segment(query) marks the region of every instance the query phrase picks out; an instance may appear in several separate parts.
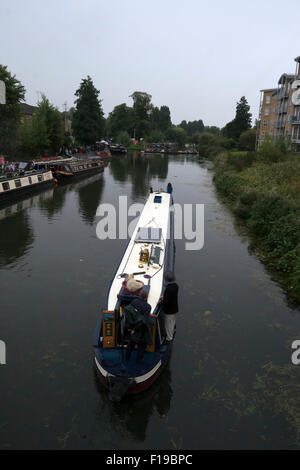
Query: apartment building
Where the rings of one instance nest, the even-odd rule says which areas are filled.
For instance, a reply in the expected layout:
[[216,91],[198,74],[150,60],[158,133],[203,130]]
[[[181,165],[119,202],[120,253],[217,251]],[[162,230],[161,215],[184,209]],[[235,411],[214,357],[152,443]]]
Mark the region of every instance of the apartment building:
[[257,135],[257,145],[259,146],[264,139],[268,135],[276,141],[282,137],[290,138],[295,151],[300,151],[300,56],[295,58],[296,66],[295,74],[291,74],[283,73],[279,79],[277,88],[267,89],[260,90],[260,101],[259,124]]

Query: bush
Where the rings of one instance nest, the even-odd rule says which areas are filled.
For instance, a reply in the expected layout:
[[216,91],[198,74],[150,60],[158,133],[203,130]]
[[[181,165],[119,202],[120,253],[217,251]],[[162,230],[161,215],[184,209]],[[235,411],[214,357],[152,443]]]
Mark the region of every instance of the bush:
[[283,161],[285,158],[286,152],[286,148],[283,144],[279,142],[280,143],[276,145],[273,141],[268,135],[260,145],[258,151],[258,155],[261,160],[265,162],[270,162],[268,163]]
[[277,269],[287,273],[296,273],[298,269],[300,275],[300,244],[298,244],[295,248],[287,252],[282,256],[280,258],[278,261],[277,265]]
[[268,234],[266,241],[267,248],[272,251],[272,254],[281,256],[294,249],[297,245],[300,239],[300,222],[299,217],[297,217],[296,213],[291,213],[287,215],[280,218],[277,223],[273,225],[272,230]]
[[266,195],[256,200],[252,207],[251,217],[247,223],[248,227],[252,230],[258,235],[266,235],[273,227],[278,221],[282,217],[286,216],[293,210],[290,203],[284,199],[278,196]]
[[198,142],[198,146],[199,154],[204,157],[209,157],[212,151],[216,148],[217,144],[217,136],[214,135],[207,132],[203,132],[199,137]]
[[240,201],[241,203],[248,206],[252,206],[254,202],[258,199],[259,195],[255,190],[248,190],[241,194]]
[[253,190],[243,192],[239,199],[238,203],[234,210],[234,212],[237,216],[242,218],[244,219],[248,219],[251,215],[252,206],[256,201],[259,197],[257,192]]
[[241,171],[245,168],[250,167],[256,159],[256,153],[254,152],[232,152],[228,153],[227,161],[228,165],[229,165],[237,171]]
[[228,139],[224,139],[223,143],[223,147],[228,150],[230,150],[234,148],[236,144],[235,140],[232,138],[226,138]]
[[245,150],[254,151],[255,149],[256,141],[256,137],[257,131],[254,129],[249,129],[241,134],[239,138],[239,144],[240,148]]
[[119,133],[117,137],[116,142],[123,145],[127,147],[131,145],[131,140],[129,134],[125,131],[123,131]]
[[241,190],[242,180],[238,176],[228,172],[217,172],[214,177],[214,181],[218,190],[231,200],[234,201],[237,197]]

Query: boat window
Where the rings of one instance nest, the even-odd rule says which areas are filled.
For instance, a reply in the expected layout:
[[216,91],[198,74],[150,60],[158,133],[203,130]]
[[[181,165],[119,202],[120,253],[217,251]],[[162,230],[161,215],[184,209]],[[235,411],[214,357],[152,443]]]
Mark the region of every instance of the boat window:
[[162,196],[156,195],[154,197],[154,203],[161,203],[162,199]]
[[32,179],[33,178],[29,177],[28,176],[29,184],[32,184]]
[[17,180],[15,180],[15,186],[17,187],[21,187],[21,180],[19,179]]
[[38,175],[38,181],[41,182],[43,181],[43,175]]
[[2,183],[3,190],[6,191],[10,189],[9,184],[8,182],[4,182],[6,183]]
[[161,241],[162,228],[152,227],[139,227],[137,233],[135,240],[137,242],[158,243]]

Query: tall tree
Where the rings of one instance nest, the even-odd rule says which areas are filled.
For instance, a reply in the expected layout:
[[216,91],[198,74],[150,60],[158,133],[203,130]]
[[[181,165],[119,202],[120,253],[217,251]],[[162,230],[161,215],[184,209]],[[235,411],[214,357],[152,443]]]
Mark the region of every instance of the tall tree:
[[151,103],[152,96],[145,92],[140,92],[136,91],[130,96],[133,100],[134,124],[135,131],[136,137],[140,138],[144,137],[151,131],[150,116],[151,111],[153,107]]
[[38,154],[43,154],[45,151],[53,153],[57,152],[62,145],[64,140],[64,125],[62,115],[57,108],[52,105],[46,97],[46,96],[42,94],[41,99],[38,103],[37,107],[31,120],[25,120],[25,122],[21,124],[19,135],[19,149],[27,155]]
[[134,124],[133,119],[133,108],[129,107],[123,102],[121,105],[115,106],[113,110],[109,115],[107,121],[107,133],[108,137],[116,137],[121,132],[125,132],[129,134],[129,135],[133,135]]
[[246,96],[242,96],[240,100],[236,105],[236,114],[234,120],[230,121],[223,129],[223,134],[230,138],[232,138],[237,141],[242,133],[247,130],[251,128],[252,116],[250,112],[250,107],[245,97]]
[[16,137],[18,128],[20,121],[20,103],[24,101],[25,93],[25,89],[19,80],[6,69],[8,67],[0,64],[0,80],[4,81],[6,89],[6,104],[2,105],[0,103],[0,152],[9,153],[13,150],[16,144]]
[[172,125],[171,118],[170,110],[168,106],[165,105],[160,107],[159,116],[159,131],[160,129],[163,133],[164,132]]
[[57,108],[52,105],[46,97],[45,95],[42,95],[41,99],[38,103],[36,114],[40,121],[45,123],[46,132],[47,138],[49,142],[48,146],[50,151],[55,152],[59,150],[63,143],[64,137],[64,132],[63,119],[62,115]]
[[204,128],[204,125],[202,120],[198,120],[190,121],[183,120],[179,126],[184,129],[189,137],[190,137],[196,134],[203,132]]
[[72,127],[75,138],[80,144],[89,145],[100,139],[102,137],[104,130],[104,115],[101,104],[101,100],[98,98],[100,91],[96,89],[91,78],[87,75],[87,79],[82,79],[80,86],[74,95],[78,98],[75,100],[76,108],[73,114]]

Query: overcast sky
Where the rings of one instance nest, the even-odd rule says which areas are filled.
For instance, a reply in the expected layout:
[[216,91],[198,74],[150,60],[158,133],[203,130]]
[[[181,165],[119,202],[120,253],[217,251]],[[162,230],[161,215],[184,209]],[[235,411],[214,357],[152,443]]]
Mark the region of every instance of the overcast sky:
[[7,65],[10,72],[16,75],[26,89],[26,103],[36,104],[39,90],[44,93],[61,111],[65,101],[70,108],[74,102],[74,94],[82,79],[89,75],[101,93],[102,105],[106,116],[118,104],[125,103],[133,105],[129,95],[135,91],[144,91],[152,95],[152,103],[157,106],[166,105],[170,107],[172,123],[178,124],[183,120],[203,119],[205,125],[223,126],[234,117],[236,103],[244,94],[250,104],[253,117],[258,117],[259,89],[276,87],[281,73],[295,73],[294,58],[300,55],[299,24],[299,0],[268,0],[260,1],[214,0],[50,0],[0,0],[0,64]]

